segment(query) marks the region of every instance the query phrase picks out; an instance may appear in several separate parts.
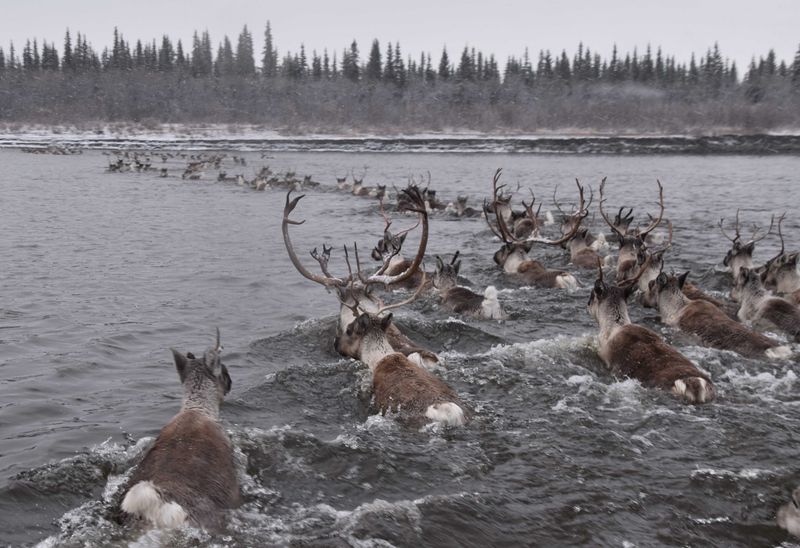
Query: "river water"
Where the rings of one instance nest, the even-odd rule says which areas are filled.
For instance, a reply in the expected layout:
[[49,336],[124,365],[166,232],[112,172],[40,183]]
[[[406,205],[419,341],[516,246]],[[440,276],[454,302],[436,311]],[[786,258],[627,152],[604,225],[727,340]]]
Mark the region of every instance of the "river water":
[[[659,332],[713,377],[719,400],[706,406],[685,406],[664,393],[607,374],[595,352],[597,328],[585,309],[594,272],[576,272],[584,287],[572,292],[519,287],[505,279],[490,258],[499,245],[481,220],[432,215],[429,255],[462,252],[462,275],[478,290],[496,284],[510,319],[500,322],[458,318],[426,297],[394,315],[401,327],[446,359],[438,372],[475,411],[475,419],[465,428],[409,430],[387,417],[370,416],[366,366],[334,354],[331,341],[339,303],[321,287],[301,277],[289,263],[280,234],[282,191],[257,192],[212,180],[186,181],[177,176],[179,162],[170,160],[170,178],[151,173],[105,173],[108,158],[96,150],[68,157],[0,151],[0,544],[57,546],[156,545],[303,546],[775,546],[792,541],[774,523],[776,511],[800,482],[797,445],[800,420],[797,361],[757,361],[702,347],[658,322],[653,312],[632,304],[631,317]],[[640,220],[655,207],[655,178],[663,182],[668,216],[676,226],[668,266],[692,271],[690,280],[721,297],[729,288],[729,275],[721,263],[728,246],[715,225],[741,207],[745,223],[767,225],[771,213],[791,210],[783,227],[790,248],[796,248],[800,231],[797,211],[800,156],[617,156],[403,153],[275,153],[266,158],[249,151],[247,167],[223,165],[228,174],[252,175],[261,165],[311,175],[323,186],[309,191],[294,215],[309,221],[292,232],[298,251],[323,244],[372,246],[384,227],[374,200],[335,192],[335,176],[367,169],[365,183],[403,186],[411,176],[428,179],[444,200],[467,193],[474,208],[489,194],[491,175],[500,166],[510,186],[532,187],[548,209],[555,184],[567,204],[573,199],[575,176],[594,186],[607,175],[608,206],[633,205]],[[221,412],[237,450],[246,504],[231,514],[228,530],[218,538],[196,530],[163,533],[121,528],[105,519],[109,498],[158,431],[180,407],[181,389],[168,348],[201,352],[212,343],[214,328],[219,326],[234,387]],[[533,253],[551,266],[570,268],[562,250],[536,248]],[[766,260],[778,247],[770,237],[757,245],[756,260]],[[341,253],[334,252],[333,270],[344,273]],[[599,216],[587,222],[602,230]]]

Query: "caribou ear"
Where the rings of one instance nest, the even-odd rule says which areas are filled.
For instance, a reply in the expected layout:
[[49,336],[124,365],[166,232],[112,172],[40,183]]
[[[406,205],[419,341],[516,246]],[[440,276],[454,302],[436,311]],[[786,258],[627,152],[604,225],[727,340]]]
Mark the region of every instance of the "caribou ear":
[[680,289],[683,289],[685,283],[690,271],[686,271],[685,273],[681,274],[678,278],[678,284]]
[[390,325],[392,321],[392,317],[393,317],[392,313],[390,313],[381,319],[381,324],[380,324],[383,331],[386,331]]
[[400,244],[403,245],[407,236],[407,234],[403,234],[400,238]]
[[358,317],[357,322],[357,326],[360,332],[362,333],[366,332],[369,328],[371,323],[369,315],[367,313],[363,313]]
[[656,282],[659,287],[659,288],[663,288],[667,283],[668,279],[666,274],[663,272],[661,272],[656,279]]
[[606,294],[607,288],[606,284],[603,281],[598,279],[595,283],[594,287],[594,291],[598,296],[602,296]]
[[444,265],[443,261],[439,255],[436,255],[436,265],[437,271],[441,272],[443,270],[444,266]]
[[742,251],[747,253],[748,254],[752,255],[752,254],[754,250],[755,242],[751,241],[742,248]]
[[461,262],[461,260],[458,260],[454,265],[454,267],[456,275],[458,275],[460,270]]
[[188,363],[187,357],[182,354],[174,349],[170,349],[172,353],[179,376],[180,381],[183,383],[186,375]]
[[786,264],[794,265],[796,268],[798,261],[798,257],[800,256],[800,252],[796,253],[794,253],[788,256],[786,260]]

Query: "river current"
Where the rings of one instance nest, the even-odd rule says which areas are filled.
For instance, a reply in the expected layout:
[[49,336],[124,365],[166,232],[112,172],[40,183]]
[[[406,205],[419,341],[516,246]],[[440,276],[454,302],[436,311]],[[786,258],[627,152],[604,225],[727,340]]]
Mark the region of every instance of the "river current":
[[[705,347],[659,323],[653,311],[630,305],[632,319],[656,330],[713,377],[719,399],[712,404],[688,407],[666,394],[608,374],[596,354],[597,327],[585,309],[595,272],[573,270],[563,250],[537,246],[533,253],[550,266],[574,271],[584,286],[572,292],[522,287],[507,280],[491,259],[499,245],[482,220],[432,214],[427,266],[433,268],[433,256],[461,251],[463,276],[475,290],[495,285],[510,319],[491,321],[462,318],[444,310],[429,296],[395,313],[399,326],[445,358],[438,372],[476,412],[466,427],[409,429],[386,417],[369,415],[369,376],[364,364],[337,356],[331,345],[339,305],[334,295],[299,275],[288,260],[279,229],[285,193],[275,190],[259,192],[216,180],[216,171],[195,182],[181,179],[178,160],[169,160],[170,177],[159,178],[157,173],[107,173],[108,157],[95,149],[73,156],[37,155],[10,149],[0,151],[0,544],[56,546],[156,545],[301,546],[776,546],[793,541],[774,523],[776,511],[800,482],[798,361],[753,360]],[[335,177],[366,170],[365,184],[405,185],[410,177],[429,182],[445,202],[465,193],[476,209],[490,193],[492,173],[502,166],[506,183],[524,197],[529,186],[549,210],[555,184],[565,205],[575,200],[574,177],[595,188],[606,175],[609,209],[632,205],[639,221],[656,209],[656,178],[663,182],[667,216],[674,224],[674,244],[666,259],[670,269],[691,271],[690,280],[720,298],[728,294],[731,275],[721,263],[729,244],[716,227],[721,217],[732,219],[738,207],[747,233],[753,223],[766,227],[772,214],[789,210],[782,228],[789,248],[797,250],[800,156],[550,155],[471,153],[230,153],[223,169],[251,177],[261,165],[310,176],[322,186],[307,191],[294,216],[308,221],[292,229],[295,246],[312,267],[306,251],[325,243],[335,247],[331,268],[344,275],[341,246],[355,241],[370,250],[384,229],[376,201],[335,191]],[[220,329],[233,387],[220,412],[236,448],[246,504],[231,513],[228,531],[218,537],[196,530],[162,533],[122,528],[104,518],[114,491],[161,428],[180,407],[181,390],[169,348],[200,353],[212,343],[215,326]],[[756,262],[768,259],[779,247],[772,236],[756,245]],[[586,219],[595,232],[604,228],[599,214]],[[247,167],[232,164],[230,154],[246,157]],[[413,225],[413,218],[396,216],[396,226]]]

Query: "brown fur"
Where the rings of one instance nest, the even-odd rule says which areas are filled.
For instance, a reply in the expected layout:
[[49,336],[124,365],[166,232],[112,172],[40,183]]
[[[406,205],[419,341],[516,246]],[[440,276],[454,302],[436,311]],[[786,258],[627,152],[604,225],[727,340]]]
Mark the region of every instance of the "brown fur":
[[731,350],[748,357],[763,357],[766,350],[777,347],[778,343],[761,334],[754,331],[731,319],[721,310],[709,302],[701,300],[691,301],[682,311],[678,324],[681,330],[698,336],[703,343],[715,348],[726,350]]
[[775,297],[770,299],[764,307],[762,317],[777,326],[794,340],[794,342],[800,342],[800,309],[785,299]]
[[438,403],[452,402],[465,409],[455,391],[443,381],[427,371],[414,364],[401,354],[395,352],[383,358],[376,367],[373,376],[373,386],[375,402],[382,415],[389,411],[395,412],[400,411],[409,418],[416,421],[426,422],[425,413],[429,406]]
[[477,294],[468,288],[456,286],[441,292],[441,299],[443,304],[449,309],[460,314],[473,314],[481,311],[481,307],[484,299],[482,295]]
[[439,361],[438,356],[431,351],[423,348],[415,343],[398,329],[394,322],[388,326],[386,333],[387,339],[394,350],[406,356],[413,353],[418,353],[422,357],[428,360],[438,363]]
[[607,364],[615,375],[637,379],[645,386],[671,390],[675,381],[695,377],[703,378],[711,384],[709,377],[701,372],[693,363],[676,350],[667,344],[656,334],[647,328],[633,324],[629,324],[622,327],[609,343],[610,351]]
[[731,319],[735,321],[739,321],[736,315],[738,307],[734,304],[721,301],[709,295],[699,288],[690,282],[686,282],[682,289],[683,294],[691,300],[701,300],[710,303],[721,310]]
[[567,273],[563,271],[549,270],[541,263],[532,259],[522,262],[518,269],[517,274],[522,281],[529,285],[548,288],[553,288],[557,287],[557,281],[558,277]]
[[572,256],[571,260],[574,265],[580,268],[593,269],[597,268],[599,255],[592,249],[588,248],[584,248]]
[[[416,289],[423,280],[423,275],[422,270],[419,268],[407,279],[397,284],[391,284],[390,287],[409,289],[411,290]],[[385,274],[389,276],[395,276],[405,272],[412,264],[412,260],[404,259],[389,268],[388,268]],[[426,285],[430,286],[430,280],[426,281]]]
[[222,525],[222,510],[234,508],[241,504],[239,486],[235,471],[230,440],[219,423],[200,412],[186,409],[173,418],[161,431],[153,446],[140,463],[128,482],[126,491],[141,481],[151,481],[165,501],[178,503],[187,513],[194,523],[207,529],[220,529]]

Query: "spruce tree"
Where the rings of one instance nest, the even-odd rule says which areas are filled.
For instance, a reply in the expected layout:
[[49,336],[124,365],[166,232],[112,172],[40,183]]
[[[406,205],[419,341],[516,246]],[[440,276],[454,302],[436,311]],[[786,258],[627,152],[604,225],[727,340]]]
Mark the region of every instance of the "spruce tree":
[[63,70],[70,72],[74,70],[74,63],[73,58],[72,43],[69,29],[67,29],[65,36],[64,42],[63,57]]
[[438,75],[440,79],[445,80],[449,79],[450,73],[450,64],[449,59],[447,53],[446,47],[444,47],[441,56],[438,69]]
[[385,64],[383,72],[383,77],[384,81],[388,83],[392,83],[396,80],[395,61],[395,57],[393,47],[390,41],[386,48],[386,57]]
[[262,75],[265,77],[273,77],[277,75],[278,54],[273,42],[270,22],[267,20],[265,32],[265,40],[262,59]]
[[352,81],[358,81],[360,76],[360,64],[358,47],[356,40],[353,40],[349,49],[350,50],[345,50],[345,54],[342,60],[342,75]]
[[382,69],[381,67],[382,63],[379,43],[377,39],[374,39],[372,43],[368,60],[365,70],[365,76],[367,80],[374,82],[380,80],[382,75]]
[[236,53],[236,70],[239,75],[244,76],[251,76],[255,74],[255,66],[253,45],[252,36],[245,25],[238,38]]

